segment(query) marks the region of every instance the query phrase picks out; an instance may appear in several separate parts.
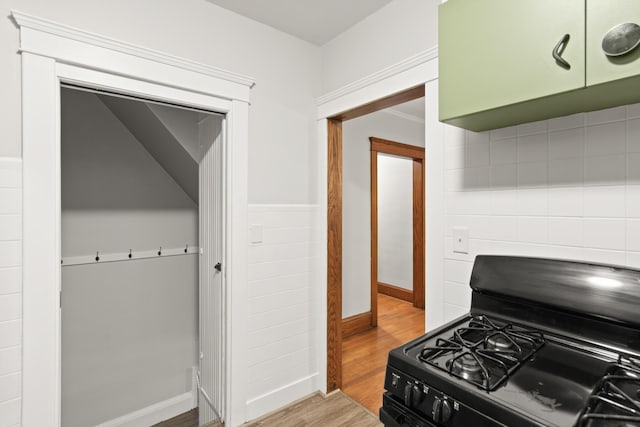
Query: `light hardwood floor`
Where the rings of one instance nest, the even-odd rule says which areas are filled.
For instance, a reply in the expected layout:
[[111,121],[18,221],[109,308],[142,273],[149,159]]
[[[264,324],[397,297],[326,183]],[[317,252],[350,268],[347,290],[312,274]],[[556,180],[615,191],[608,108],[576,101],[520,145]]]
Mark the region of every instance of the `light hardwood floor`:
[[340,391],[336,391],[325,397],[318,393],[286,407],[274,413],[243,425],[245,427],[348,427],[378,427],[382,425],[377,417]]
[[411,303],[387,296],[382,294],[378,294],[378,327],[343,339],[342,346],[342,370],[343,374],[342,389],[346,394],[378,416],[384,389],[384,378],[388,352],[393,349],[423,334],[425,325],[425,312],[421,309],[414,308]]

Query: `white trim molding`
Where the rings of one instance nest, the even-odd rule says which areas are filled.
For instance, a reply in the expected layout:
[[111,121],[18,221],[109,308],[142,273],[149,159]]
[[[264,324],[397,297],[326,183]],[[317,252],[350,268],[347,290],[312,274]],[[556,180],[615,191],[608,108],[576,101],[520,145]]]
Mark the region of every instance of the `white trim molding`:
[[[11,13],[19,27],[22,64],[23,225],[23,277],[22,427],[59,427],[61,423],[61,356],[60,352],[61,226],[60,93],[62,84],[70,84],[198,108],[225,114],[226,138],[224,142],[225,162],[224,191],[226,198],[225,248],[226,282],[229,290],[226,300],[226,368],[227,388],[224,412],[226,425],[234,426],[246,422],[246,340],[247,330],[244,307],[246,303],[247,285],[248,134],[250,91],[254,79],[111,39],[18,12]],[[184,396],[184,405],[193,403]]]
[[[12,16],[20,28],[28,28],[60,37],[101,47],[114,51],[168,65],[194,72],[240,84],[252,88],[256,82],[253,78],[172,55],[163,52],[141,47],[125,42],[109,38],[48,20],[17,11],[11,11]],[[40,46],[21,46],[21,51],[44,54]]]
[[368,87],[411,69],[430,61],[438,57],[438,46],[427,49],[401,61],[346,85],[319,97],[316,104],[320,105],[325,104],[357,91]]
[[388,108],[381,111],[385,113],[399,118],[400,118],[418,123],[424,124],[425,122],[425,118],[402,112],[398,110],[392,108]]
[[162,422],[194,409],[198,404],[194,405],[194,392],[187,392],[182,394],[157,403],[98,425],[95,427],[145,427]]
[[[327,219],[326,215],[328,202],[327,185],[327,140],[328,136],[327,119],[344,112],[396,93],[425,84],[425,101],[426,109],[424,121],[425,125],[426,175],[425,195],[426,213],[426,246],[425,251],[426,267],[426,310],[425,331],[442,323],[444,299],[443,294],[444,249],[442,243],[444,202],[442,188],[443,154],[443,125],[437,121],[438,90],[438,50],[436,46],[334,91],[318,98],[317,124],[318,146],[318,189],[321,217],[320,236],[322,253],[327,254]],[[320,368],[318,375],[318,389],[325,393],[327,372],[327,312],[326,308],[327,290],[327,256],[322,256],[318,268],[320,281],[316,291],[316,299],[318,303],[317,345]]]

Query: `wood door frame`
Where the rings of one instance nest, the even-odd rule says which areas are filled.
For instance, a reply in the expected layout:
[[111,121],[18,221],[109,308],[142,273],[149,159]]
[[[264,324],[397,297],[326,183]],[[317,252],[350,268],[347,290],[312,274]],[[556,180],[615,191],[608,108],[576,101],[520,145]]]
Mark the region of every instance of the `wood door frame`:
[[[372,325],[377,325],[377,294],[380,287],[397,288],[393,286],[379,283],[378,278],[378,172],[378,153],[387,154],[412,159],[412,231],[413,237],[412,248],[413,283],[412,302],[414,307],[424,309],[425,303],[425,275],[424,203],[424,168],[425,152],[424,147],[410,145],[370,136],[371,154],[371,252],[371,303]],[[402,288],[398,288],[393,291],[402,292]]]
[[341,388],[342,384],[342,168],[342,122],[426,96],[424,83],[400,92],[379,99],[337,114],[327,119],[327,249],[327,364],[326,387],[327,393]]

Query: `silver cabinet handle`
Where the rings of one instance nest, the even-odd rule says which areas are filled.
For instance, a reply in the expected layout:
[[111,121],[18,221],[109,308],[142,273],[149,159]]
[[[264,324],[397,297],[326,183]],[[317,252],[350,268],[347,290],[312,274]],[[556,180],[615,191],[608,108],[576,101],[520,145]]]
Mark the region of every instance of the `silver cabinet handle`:
[[562,58],[562,54],[567,45],[570,38],[570,34],[565,34],[562,38],[557,44],[552,51],[552,55],[559,65],[568,70],[572,67],[566,60]]
[[602,41],[602,49],[607,56],[614,57],[625,55],[637,48],[640,43],[640,25],[633,23],[624,23],[615,26],[606,33]]

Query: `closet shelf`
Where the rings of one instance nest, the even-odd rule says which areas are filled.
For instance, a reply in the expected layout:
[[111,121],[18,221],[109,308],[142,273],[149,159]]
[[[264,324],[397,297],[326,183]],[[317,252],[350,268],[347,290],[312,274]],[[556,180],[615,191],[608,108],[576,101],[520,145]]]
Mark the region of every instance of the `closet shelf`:
[[61,260],[61,266],[65,267],[77,265],[96,264],[130,261],[142,259],[170,257],[198,254],[199,250],[197,246],[191,246],[187,245],[179,248],[167,248],[161,247],[156,249],[143,251],[129,250],[125,252],[113,253],[103,253],[99,251],[91,255],[87,255],[64,257]]

